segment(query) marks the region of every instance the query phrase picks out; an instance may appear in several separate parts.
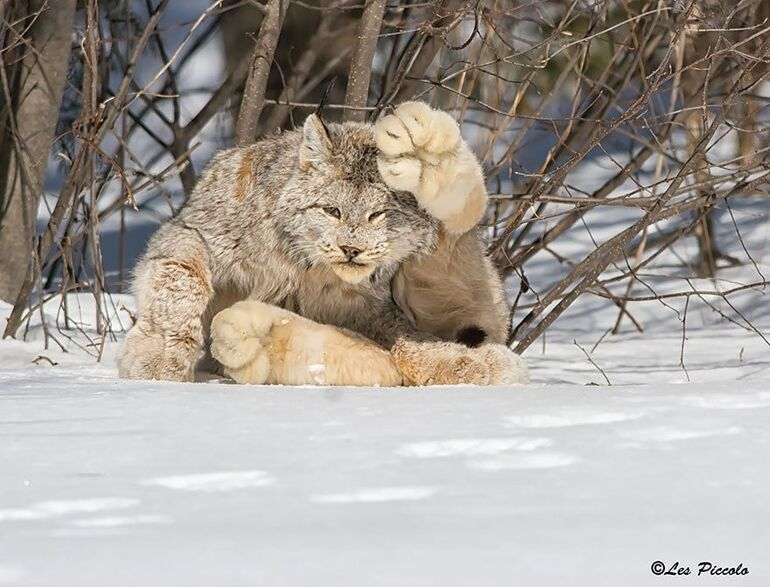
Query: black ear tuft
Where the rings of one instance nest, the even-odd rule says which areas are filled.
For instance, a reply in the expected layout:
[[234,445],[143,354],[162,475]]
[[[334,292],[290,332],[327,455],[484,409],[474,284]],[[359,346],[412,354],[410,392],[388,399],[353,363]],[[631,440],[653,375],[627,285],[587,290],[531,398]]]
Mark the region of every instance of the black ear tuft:
[[456,340],[460,343],[471,348],[477,347],[483,343],[487,336],[486,332],[482,329],[476,326],[471,326],[462,329],[458,332]]
[[337,81],[337,77],[334,77],[324,90],[323,94],[316,109],[315,114],[320,118],[322,118],[323,110],[328,102],[329,96]]

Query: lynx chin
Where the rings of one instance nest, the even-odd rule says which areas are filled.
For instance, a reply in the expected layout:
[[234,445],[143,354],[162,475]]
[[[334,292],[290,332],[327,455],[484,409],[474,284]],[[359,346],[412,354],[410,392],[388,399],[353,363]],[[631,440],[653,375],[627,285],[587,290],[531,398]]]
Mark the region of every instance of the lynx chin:
[[218,369],[239,383],[354,385],[498,384],[527,382],[529,376],[521,359],[504,345],[508,328],[508,310],[500,278],[487,257],[476,227],[488,203],[482,171],[451,116],[419,102],[408,102],[374,124],[325,124],[312,114],[301,129],[274,135],[250,146],[221,151],[208,166],[185,206],[153,236],[135,271],[134,286],[140,317],[127,337],[117,362],[122,378],[192,381],[197,368]]

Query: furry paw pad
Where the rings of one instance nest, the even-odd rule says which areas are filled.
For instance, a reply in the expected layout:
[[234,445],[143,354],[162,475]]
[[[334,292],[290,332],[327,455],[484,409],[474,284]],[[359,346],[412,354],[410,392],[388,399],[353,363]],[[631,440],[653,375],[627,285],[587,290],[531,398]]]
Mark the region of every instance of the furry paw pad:
[[375,140],[381,155],[378,159],[378,167],[386,184],[395,189],[412,192],[419,197],[428,192],[434,195],[438,188],[436,178],[431,178],[429,172],[452,160],[461,139],[458,125],[447,113],[433,109],[426,104],[419,102],[407,102],[396,109],[394,113],[383,118],[375,126]]
[[259,313],[248,311],[236,305],[217,314],[211,323],[211,355],[224,366],[224,373],[239,383],[265,383],[269,377],[270,363],[266,348],[267,344],[266,340],[273,322]]
[[211,325],[211,355],[227,368],[238,369],[253,361],[262,350],[262,345],[260,339],[254,336],[250,330],[247,316],[242,316],[240,312],[231,308],[223,311],[216,315]]
[[448,361],[443,365],[439,365],[437,373],[443,381],[439,383],[450,384],[479,385],[485,385],[489,384],[489,369],[485,364],[468,355],[465,355]]
[[505,346],[498,344],[488,344],[472,349],[456,343],[444,342],[419,342],[400,340],[393,347],[391,351],[407,385],[503,385],[528,382],[528,371],[521,358]]
[[161,333],[154,331],[151,327],[140,320],[131,330],[122,346],[117,360],[119,376],[123,378],[145,380],[188,381],[194,381],[194,370],[200,354],[197,345],[184,338],[180,340],[166,339]]
[[379,152],[377,165],[384,182],[393,189],[412,193],[421,207],[440,220],[453,232],[466,231],[477,223],[484,211],[486,204],[486,191],[481,167],[466,143],[462,140],[457,122],[446,112],[435,110],[422,102],[407,102],[375,124],[375,139]]
[[460,140],[460,130],[454,119],[445,112],[433,109],[423,102],[407,102],[398,107],[393,114],[385,117],[375,125],[375,138],[379,149],[386,157],[395,157],[409,154],[426,157],[431,154],[438,155],[455,150]]
[[404,157],[395,159],[381,158],[378,161],[378,169],[386,184],[390,187],[397,190],[410,192],[414,193],[419,187],[422,173],[422,164],[418,160],[411,158]]
[[497,344],[491,344],[478,348],[483,354],[482,359],[489,367],[490,377],[488,385],[529,384],[529,372],[522,358],[506,346]]

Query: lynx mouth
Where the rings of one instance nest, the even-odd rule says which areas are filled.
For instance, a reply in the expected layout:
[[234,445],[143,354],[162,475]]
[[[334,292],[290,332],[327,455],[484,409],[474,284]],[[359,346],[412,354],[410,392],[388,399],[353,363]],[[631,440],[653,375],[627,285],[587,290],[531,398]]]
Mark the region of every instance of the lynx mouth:
[[361,263],[354,260],[334,263],[331,266],[335,274],[344,281],[354,284],[358,283],[368,278],[373,272],[375,268],[375,264],[369,263]]

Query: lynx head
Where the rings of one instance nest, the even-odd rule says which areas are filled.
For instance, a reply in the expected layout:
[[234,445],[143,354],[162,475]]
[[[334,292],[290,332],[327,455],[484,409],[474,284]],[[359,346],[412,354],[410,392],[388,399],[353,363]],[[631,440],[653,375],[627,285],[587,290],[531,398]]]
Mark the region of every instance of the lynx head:
[[302,130],[297,169],[279,197],[287,217],[278,219],[290,243],[290,253],[307,266],[327,264],[341,280],[355,284],[375,275],[375,271],[386,274],[395,269],[404,258],[427,251],[436,239],[437,222],[420,208],[411,193],[395,192],[385,185],[377,169],[377,152],[371,125],[349,123],[325,125],[317,115],[311,115],[306,121]]

